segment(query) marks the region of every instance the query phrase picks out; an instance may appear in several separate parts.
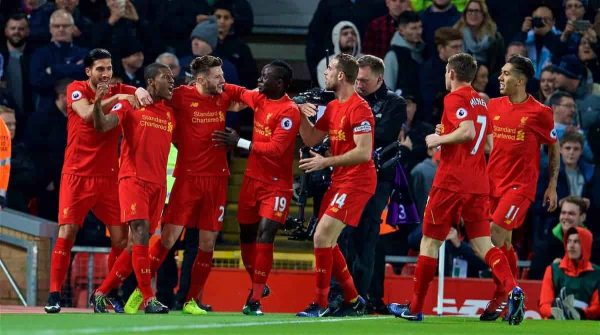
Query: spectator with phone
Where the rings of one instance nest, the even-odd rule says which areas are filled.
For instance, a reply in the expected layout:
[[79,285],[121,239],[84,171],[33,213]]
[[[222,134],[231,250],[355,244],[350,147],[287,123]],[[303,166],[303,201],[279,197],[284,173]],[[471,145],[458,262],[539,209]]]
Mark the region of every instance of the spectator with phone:
[[563,32],[560,37],[561,46],[560,51],[560,56],[567,54],[577,54],[579,44],[582,38],[586,37],[590,43],[597,44],[597,34],[589,20],[583,20],[586,12],[583,0],[566,0],[564,3],[564,11],[567,21]]
[[532,16],[526,16],[522,24],[521,32],[517,35],[516,40],[520,41],[526,45],[528,56],[533,63],[535,70],[535,78],[539,80],[543,68],[551,64],[553,55],[560,51],[560,39],[561,33],[555,26],[555,19],[552,10],[546,6],[539,6],[533,11]]

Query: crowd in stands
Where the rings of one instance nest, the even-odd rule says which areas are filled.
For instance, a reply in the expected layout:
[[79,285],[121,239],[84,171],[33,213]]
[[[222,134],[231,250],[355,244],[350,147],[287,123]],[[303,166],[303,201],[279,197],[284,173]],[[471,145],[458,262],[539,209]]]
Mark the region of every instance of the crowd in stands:
[[[533,260],[528,279],[542,279],[547,266],[565,255],[563,240],[570,227],[584,227],[594,235],[589,260],[600,265],[600,1],[594,0],[376,0],[320,0],[310,23],[306,40],[306,62],[313,84],[323,86],[326,57],[343,52],[357,56],[372,54],[384,59],[386,87],[407,99],[407,116],[399,137],[405,152],[402,162],[410,177],[413,194],[418,210],[422,212],[434,176],[438,158],[433,150],[427,150],[424,139],[439,122],[443,108],[445,66],[449,57],[463,51],[474,55],[480,65],[473,86],[486,99],[500,96],[498,77],[506,59],[514,53],[531,58],[535,67],[535,80],[528,82],[528,92],[553,109],[561,151],[561,165],[557,190],[559,199],[566,199],[555,213],[547,213],[541,198],[548,182],[547,154],[542,156],[537,200],[531,206],[526,224],[515,233],[514,242],[521,260]],[[11,130],[13,138],[11,178],[7,196],[9,208],[56,220],[61,169],[66,139],[66,87],[70,81],[85,79],[83,58],[91,48],[103,47],[113,54],[114,80],[138,87],[143,86],[143,66],[156,61],[169,65],[181,86],[189,79],[189,64],[195,57],[210,54],[222,57],[226,81],[255,88],[259,70],[246,40],[252,36],[253,12],[248,0],[13,0],[0,3],[0,22],[5,30],[0,45],[0,115]],[[460,229],[449,236],[451,255],[468,260],[469,275],[482,276],[481,265],[460,247],[463,241]],[[393,243],[410,244],[410,237]]]

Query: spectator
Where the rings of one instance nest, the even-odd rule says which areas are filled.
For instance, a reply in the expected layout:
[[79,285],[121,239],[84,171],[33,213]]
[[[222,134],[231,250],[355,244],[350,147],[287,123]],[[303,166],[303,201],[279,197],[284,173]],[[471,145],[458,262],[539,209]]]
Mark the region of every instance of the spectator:
[[555,83],[556,89],[563,90],[573,95],[577,105],[578,119],[583,130],[587,130],[590,125],[600,120],[600,96],[593,92],[593,85],[587,82],[587,77],[588,71],[581,61],[574,55],[567,55],[562,58],[558,66],[555,67]]
[[11,141],[11,162],[10,177],[6,196],[8,208],[26,213],[29,212],[28,208],[29,202],[35,194],[36,178],[36,173],[34,165],[23,142],[17,142],[13,141],[15,136],[17,125],[14,110],[4,106],[0,106],[0,116],[10,131]]
[[130,40],[121,50],[120,55],[122,56],[121,61],[121,66],[119,69],[119,73],[125,84],[137,87],[145,87],[146,85],[144,78],[143,63],[144,65],[144,54],[142,44],[136,40]]
[[56,9],[55,4],[46,0],[25,0],[25,5],[30,8],[29,18],[29,28],[30,30],[29,41],[34,49],[46,45],[51,39],[51,33],[49,29],[51,15]]
[[396,30],[397,22],[400,15],[405,11],[412,10],[410,0],[386,0],[385,2],[388,10],[387,14],[374,19],[370,22],[364,35],[363,44],[363,50],[365,54],[368,54],[383,58],[389,49],[390,47],[390,42]]
[[555,91],[554,70],[552,66],[546,66],[542,71],[540,77],[540,87],[537,93],[534,95],[537,100],[545,104],[548,99]]
[[414,97],[410,96],[406,96],[405,99],[407,102],[407,116],[406,121],[402,126],[399,136],[401,154],[403,165],[406,171],[410,171],[420,162],[430,156],[425,141],[425,136],[434,132],[434,127],[430,124],[416,117],[417,111],[417,105]]
[[[511,1],[509,6],[507,0],[486,0],[489,12],[491,16],[497,24],[498,30],[507,43],[514,40],[520,31],[523,18],[531,13],[531,9],[532,1]],[[556,1],[563,1],[561,0],[553,0]]]
[[[4,75],[3,80],[6,81],[7,88],[15,102],[16,116],[17,120],[20,124],[25,125],[27,121],[27,116],[34,111],[32,100],[29,78],[29,72],[32,50],[31,46],[28,42],[29,32],[29,27],[27,18],[25,14],[20,13],[11,15],[6,23],[4,31],[5,43],[0,44],[0,53],[4,58]],[[19,139],[21,131],[15,137]]]
[[421,20],[417,14],[411,11],[406,11],[399,16],[397,31],[394,35],[391,41],[391,49],[386,55],[384,59],[385,67],[384,79],[390,90],[395,91],[403,96],[410,95],[416,98],[419,103],[421,103],[418,80],[419,76],[419,69],[424,60],[423,51],[425,46],[422,40],[423,29]]
[[[589,38],[583,37],[579,42],[577,53],[579,60],[585,65],[588,70],[588,83],[591,79],[594,83],[600,83],[600,61],[598,57],[600,43],[596,43],[592,44]],[[596,47],[595,51],[593,47]]]
[[67,11],[72,15],[74,19],[73,34],[74,38],[74,42],[79,45],[88,48],[93,47],[92,42],[92,38],[93,22],[88,18],[82,15],[78,8],[79,0],[55,0],[57,10],[58,9],[63,9]]
[[169,66],[172,72],[175,79],[175,87],[182,85],[185,85],[185,77],[182,72],[178,58],[173,54],[168,52],[164,52],[157,57],[155,62]]
[[445,27],[452,27],[460,18],[460,14],[454,4],[449,0],[433,0],[431,6],[421,13],[421,18],[423,29],[422,35],[426,50],[425,52],[427,56],[435,54],[434,46],[435,48],[434,38],[435,32],[438,28]]
[[[414,11],[421,12],[432,5],[433,0],[411,0],[411,4],[413,8]],[[456,7],[459,12],[462,12],[466,6],[467,0],[451,0],[452,2]]]
[[33,53],[31,60],[29,78],[33,91],[35,100],[34,105],[36,111],[41,105],[50,104],[54,97],[54,87],[58,80],[65,78],[84,79],[85,75],[83,64],[83,59],[87,54],[87,49],[82,48],[73,44],[73,36],[72,29],[74,22],[72,15],[68,12],[64,10],[56,10],[52,15],[50,19],[50,29],[52,37],[51,43],[37,50]]
[[548,235],[545,239],[534,252],[530,269],[528,279],[541,279],[546,267],[554,262],[558,262],[565,254],[563,243],[563,239],[566,233],[570,228],[577,227],[582,227],[586,219],[586,213],[588,208],[588,204],[583,198],[574,196],[569,196],[564,198],[559,202],[560,208],[559,223],[554,226],[548,231]]
[[561,56],[568,54],[576,54],[578,50],[578,46],[582,38],[582,36],[595,41],[597,37],[596,30],[591,26],[586,29],[578,29],[575,24],[575,21],[583,20],[585,15],[586,10],[582,0],[566,0],[563,2],[564,6],[564,13],[567,20],[565,28],[560,37],[561,47]]
[[463,33],[464,47],[465,52],[473,55],[478,63],[484,63],[488,65],[490,72],[495,72],[500,69],[504,51],[504,40],[498,31],[495,23],[490,15],[485,0],[469,0],[466,7],[459,21],[453,26]]
[[242,85],[248,88],[255,88],[259,74],[255,60],[249,47],[239,36],[233,34],[233,28],[236,19],[233,15],[233,11],[232,6],[226,1],[217,1],[214,6],[214,14],[217,20],[218,32],[218,42],[214,53],[220,57],[227,59],[235,66]]
[[153,55],[153,44],[159,42],[152,34],[152,29],[146,21],[141,19],[134,4],[129,0],[124,1],[114,0],[106,0],[106,6],[102,10],[102,19],[95,24],[93,34],[93,43],[94,47],[108,49],[113,55],[113,59],[119,59],[123,57],[121,53],[123,48],[132,40],[136,40],[141,43],[144,48],[144,53],[151,56]]
[[67,77],[58,81],[55,87],[56,98],[52,104],[35,112],[32,116],[27,129],[26,145],[30,149],[32,158],[38,172],[38,188],[37,192],[39,216],[52,221],[56,222],[58,218],[58,195],[62,168],[67,139],[67,116],[66,87],[72,80]]
[[593,235],[587,229],[579,227],[572,227],[567,230],[564,237],[564,256],[559,262],[555,262],[547,267],[543,278],[539,303],[540,313],[543,318],[566,319],[586,319],[595,320],[600,319],[600,300],[599,296],[600,282],[600,267],[590,262],[592,247]]
[[517,35],[516,39],[524,43],[528,51],[527,54],[533,63],[535,70],[535,78],[539,79],[542,69],[552,63],[552,55],[558,51],[560,47],[560,32],[554,26],[555,20],[551,9],[546,6],[540,6],[533,11],[532,16],[526,16],[522,24],[521,32]]
[[462,33],[456,29],[448,27],[441,27],[435,33],[435,41],[437,53],[425,61],[420,72],[420,77],[419,81],[422,95],[423,103],[419,117],[422,120],[429,122],[431,119],[433,104],[435,97],[446,92],[445,79],[446,65],[449,57],[458,53],[462,52],[463,48]]
[[[511,56],[516,54],[521,56],[528,57],[528,52],[524,43],[517,41],[512,41],[508,46],[506,50],[505,57],[505,62],[508,62],[508,60]],[[500,71],[491,74],[489,78],[487,89],[486,93],[491,97],[497,97],[500,95],[499,86],[499,82],[498,78],[500,75]],[[527,81],[526,91],[531,94],[533,94],[538,91],[539,87],[539,81],[533,77],[532,79]]]
[[481,272],[487,272],[489,268],[483,260],[475,254],[471,245],[465,237],[466,235],[464,231],[460,232],[456,228],[452,227],[446,239],[447,242],[445,246],[446,250],[445,257],[445,273],[450,277],[460,277],[460,269],[457,274],[454,271],[454,263],[462,263],[466,265],[466,277],[479,278]]
[[586,184],[590,181],[593,175],[594,171],[593,165],[587,163],[581,159],[584,143],[584,138],[581,133],[574,131],[569,131],[564,134],[560,143],[561,165],[558,178],[557,188],[568,189],[571,196],[583,196],[583,192]]
[[356,27],[352,22],[346,21],[342,21],[337,24],[334,27],[331,34],[334,47],[333,51],[333,55],[328,55],[322,59],[320,61],[317,66],[317,77],[320,88],[325,88],[325,78],[324,73],[327,68],[327,57],[331,58],[339,53],[349,54],[355,57],[359,57],[362,56],[361,49],[361,42],[359,33]]
[[[193,59],[202,56],[212,54],[216,48],[218,39],[218,31],[216,18],[212,16],[197,25],[193,30],[190,35],[192,55],[181,58],[180,63],[185,71],[190,71],[190,65]],[[228,83],[239,84],[240,80],[235,66],[228,60],[224,59],[222,67],[225,79]],[[191,73],[187,72],[185,76],[191,76]]]
[[155,36],[163,50],[180,55],[184,55],[187,51],[188,45],[184,37],[193,29],[200,20],[206,17],[204,14],[210,13],[210,8],[206,0],[172,0],[168,1],[160,0],[149,0],[149,15],[148,19],[154,27],[157,27]]
[[231,30],[232,34],[238,37],[242,38],[252,33],[252,29],[254,24],[254,19],[253,12],[252,8],[250,4],[247,0],[218,0],[213,2],[213,13],[217,6],[217,2],[223,2],[227,6],[231,8],[231,14],[236,19]]
[[488,68],[485,64],[481,63],[478,63],[478,65],[476,75],[472,83],[473,88],[478,92],[485,92],[489,79],[489,72]]
[[[600,121],[589,128],[587,136],[587,140],[594,154],[594,161],[595,167],[594,174],[591,181],[586,185],[586,189],[584,192],[590,200],[590,205],[588,209],[588,217],[591,222],[600,222]],[[593,244],[592,261],[599,265],[600,261],[600,224],[594,224],[589,227],[590,231],[594,234],[595,240]]]
[[319,61],[326,56],[326,50],[333,50],[333,44],[330,43],[330,38],[333,27],[340,21],[349,21],[355,24],[358,29],[360,37],[364,33],[367,25],[374,18],[383,15],[387,11],[383,0],[320,0],[317,8],[310,22],[308,29],[308,34],[306,40],[306,59],[311,79],[315,83],[317,83],[317,78],[322,74],[317,75],[316,68]]
[[440,153],[433,149],[427,149],[428,158],[417,164],[411,171],[411,190],[414,198],[418,213],[424,213],[425,205],[427,201],[428,197],[439,162]]

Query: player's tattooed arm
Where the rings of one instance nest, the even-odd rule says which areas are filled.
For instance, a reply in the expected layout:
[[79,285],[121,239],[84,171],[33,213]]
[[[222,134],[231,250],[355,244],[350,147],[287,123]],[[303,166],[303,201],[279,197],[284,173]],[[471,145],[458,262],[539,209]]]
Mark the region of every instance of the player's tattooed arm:
[[110,130],[114,128],[118,125],[118,117],[114,114],[110,113],[105,115],[102,110],[102,100],[104,96],[108,90],[108,85],[105,83],[98,83],[96,91],[96,95],[92,113],[94,127],[97,131],[101,132],[105,132]]
[[558,142],[549,145],[549,179],[548,186],[544,194],[544,203],[547,207],[548,212],[551,212],[555,210],[557,206],[557,194],[556,190],[559,171],[560,165],[560,158],[559,143]]

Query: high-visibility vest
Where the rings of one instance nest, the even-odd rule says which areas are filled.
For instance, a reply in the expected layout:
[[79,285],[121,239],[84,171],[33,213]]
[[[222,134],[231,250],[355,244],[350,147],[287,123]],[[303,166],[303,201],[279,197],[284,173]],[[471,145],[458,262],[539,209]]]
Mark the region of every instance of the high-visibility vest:
[[6,195],[8,187],[10,172],[11,146],[11,139],[10,132],[8,128],[2,118],[0,118],[0,196],[6,198]]

